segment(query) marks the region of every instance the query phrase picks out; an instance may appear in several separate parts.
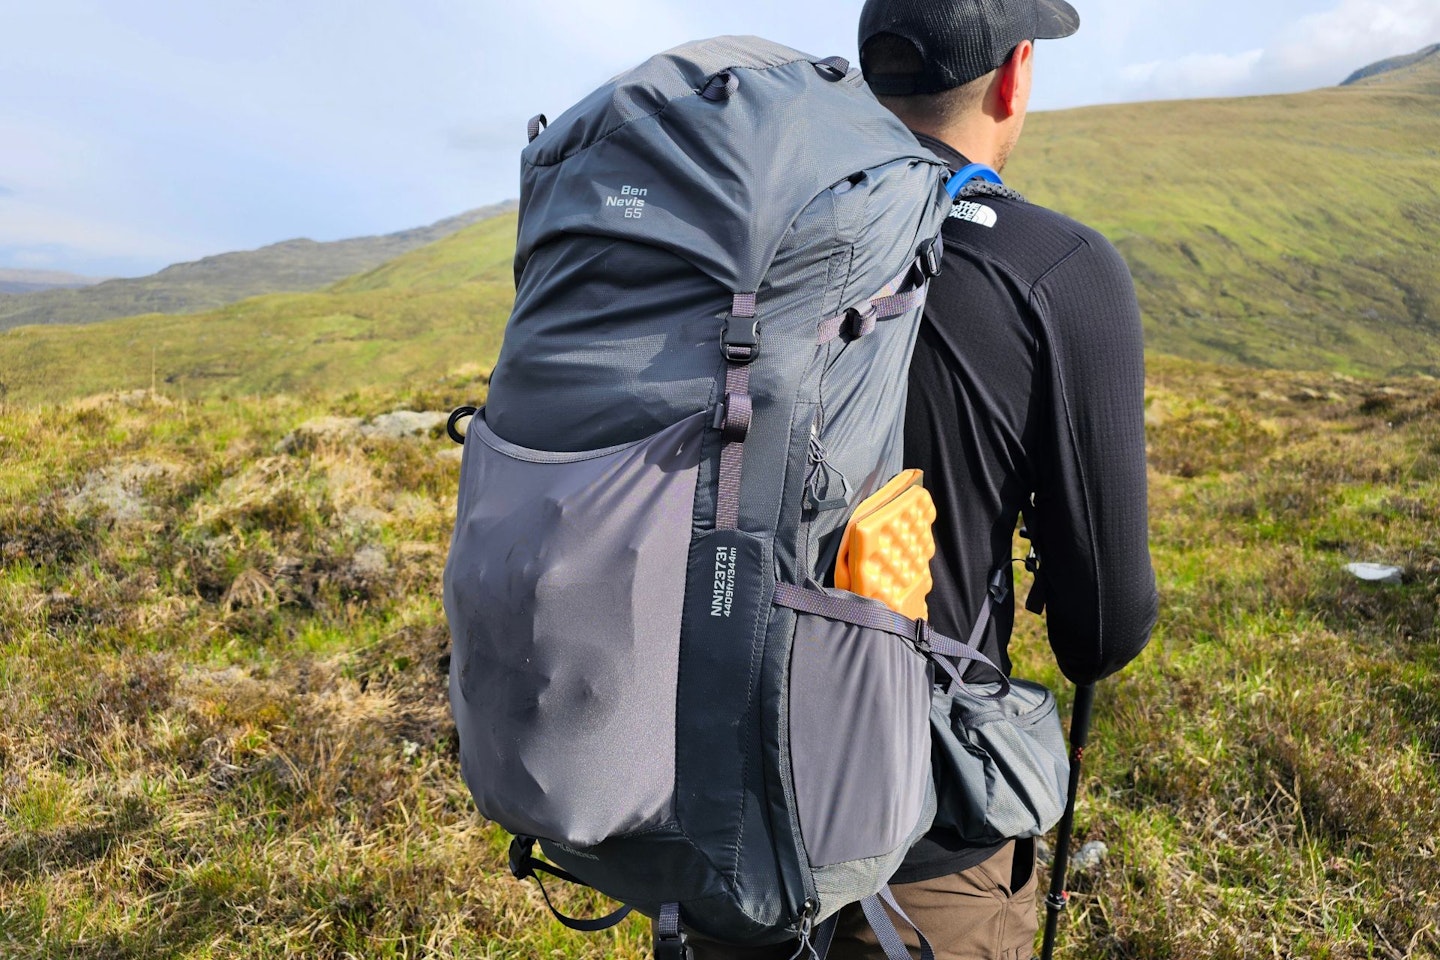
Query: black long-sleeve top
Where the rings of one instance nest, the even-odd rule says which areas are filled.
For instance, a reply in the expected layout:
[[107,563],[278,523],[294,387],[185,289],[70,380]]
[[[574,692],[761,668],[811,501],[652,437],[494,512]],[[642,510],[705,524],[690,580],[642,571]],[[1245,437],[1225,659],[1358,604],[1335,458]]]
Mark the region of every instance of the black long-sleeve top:
[[[1142,327],[1130,274],[1121,256],[1100,234],[1055,212],[1006,196],[979,196],[957,207],[944,227],[943,273],[933,281],[910,375],[906,429],[906,466],[922,468],[938,509],[930,618],[940,632],[964,639],[979,615],[992,573],[1011,560],[1013,535],[1021,513],[1041,561],[1036,597],[1044,597],[1049,642],[1066,677],[1087,684],[1114,673],[1141,652],[1156,620],[1158,602],[1148,548]],[[893,881],[914,882],[963,870],[989,857],[997,848],[965,848],[956,837],[937,830],[918,843]],[[980,649],[1009,671],[1008,644],[1014,619],[1014,598],[999,607]],[[968,161],[945,144],[922,134],[921,142],[958,170]]]

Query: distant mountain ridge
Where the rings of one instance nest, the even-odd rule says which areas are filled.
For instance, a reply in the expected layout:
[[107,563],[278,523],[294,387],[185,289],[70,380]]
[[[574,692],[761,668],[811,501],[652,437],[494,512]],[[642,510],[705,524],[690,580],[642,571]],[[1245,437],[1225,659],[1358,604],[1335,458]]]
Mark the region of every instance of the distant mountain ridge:
[[0,268],[0,294],[23,294],[55,289],[83,288],[102,282],[104,278],[88,277],[66,272],[44,270]]
[[1382,76],[1422,65],[1427,61],[1434,61],[1431,65],[1440,71],[1440,43],[1436,43],[1413,53],[1386,59],[1356,70],[1340,86],[1351,86],[1373,78]]
[[[1197,360],[1354,375],[1440,375],[1440,86],[1440,57],[1428,56],[1353,84],[1293,95],[1112,105],[1034,114],[1006,178],[1032,200],[1090,224],[1115,243],[1130,265],[1142,309],[1148,350]],[[448,379],[450,386],[478,401],[499,349],[514,294],[513,259],[517,215],[511,211],[313,293],[266,295],[190,316],[138,316],[84,327],[31,327],[0,333],[0,398],[19,405],[151,386],[184,397],[337,391]]]
[[288,240],[251,251],[221,254],[171,266],[144,278],[110,280],[77,289],[51,289],[0,297],[0,330],[31,324],[80,324],[149,313],[180,314],[220,307],[255,295],[313,291],[342,279],[372,269],[399,256],[442,239],[466,227],[514,209],[513,201],[475,209],[428,225],[385,235],[324,242],[301,239]]

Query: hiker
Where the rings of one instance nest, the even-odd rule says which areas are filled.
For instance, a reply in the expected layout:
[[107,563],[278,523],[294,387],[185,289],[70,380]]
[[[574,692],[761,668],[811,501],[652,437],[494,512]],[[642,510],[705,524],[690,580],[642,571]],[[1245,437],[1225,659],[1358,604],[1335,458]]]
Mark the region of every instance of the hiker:
[[[452,634],[451,695],[463,774],[481,813],[514,835],[508,862],[515,878],[587,884],[619,903],[607,916],[555,917],[575,930],[606,930],[637,909],[651,918],[656,959],[824,955],[843,915],[838,952],[906,960],[902,908],[886,885],[935,822],[992,840],[1037,835],[1058,819],[957,816],[932,786],[935,715],[989,685],[1008,711],[1033,693],[975,643],[999,655],[1009,634],[1010,534],[1026,497],[1054,598],[1056,645],[1066,670],[1078,679],[1111,671],[1140,647],[1154,606],[1145,542],[1139,327],[1123,266],[1094,234],[971,185],[875,98],[843,58],[817,58],[757,38],[724,37],[682,45],[612,79],[554,121],[534,117],[523,159],[515,305],[483,407],[456,409],[450,431],[465,448],[443,599]],[[933,502],[905,461],[907,372],[928,292],[939,293],[937,331],[961,299],[990,313],[958,329],[989,338],[973,378],[959,359],[922,359],[961,404],[972,380],[994,408],[968,417],[915,401],[920,435],[940,437],[934,487],[944,506],[934,612],[944,632],[927,623]],[[974,941],[975,910],[926,910],[931,880],[903,875],[905,900],[943,940],[948,957]],[[1002,133],[1017,129],[1017,77],[1028,83],[1028,30],[1001,93],[981,97]],[[955,874],[957,856],[1009,874],[1015,850],[956,850],[941,837],[934,877]],[[989,256],[961,251],[970,227],[1011,239]],[[1103,303],[1056,304],[1081,282],[1100,283]],[[1023,765],[1030,772],[1065,770],[1058,719],[1051,708],[1058,762]],[[1012,802],[1063,791],[1064,772]],[[998,164],[996,152],[965,136],[956,145]],[[858,914],[879,933],[872,941],[857,931]]]
[[[943,270],[932,286],[911,368],[905,435],[906,465],[922,469],[937,503],[935,585],[929,600],[931,620],[942,633],[961,636],[980,611],[991,572],[1009,561],[1018,514],[1022,513],[1040,565],[1029,608],[1046,610],[1049,641],[1065,676],[1078,684],[1090,684],[1120,669],[1144,648],[1157,615],[1157,595],[1148,551],[1142,326],[1131,279],[1121,255],[1099,233],[998,187],[991,194],[958,203],[945,224]],[[1074,35],[1080,17],[1064,0],[868,0],[860,19],[861,67],[873,92],[927,147],[958,171],[974,162],[1002,171],[1025,123],[1037,40]],[[1030,956],[1037,924],[1034,841],[1012,841],[997,848],[967,849],[937,829],[916,845],[891,883],[899,901],[944,958],[1024,958]],[[869,928],[854,908],[843,913],[832,958],[880,955]],[[980,649],[1008,671],[1013,603],[1001,606]]]

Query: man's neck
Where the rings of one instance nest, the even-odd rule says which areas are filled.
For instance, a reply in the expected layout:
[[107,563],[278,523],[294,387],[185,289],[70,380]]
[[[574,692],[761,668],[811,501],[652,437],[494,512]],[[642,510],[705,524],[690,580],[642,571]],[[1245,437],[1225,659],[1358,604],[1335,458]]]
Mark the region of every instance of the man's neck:
[[952,153],[957,155],[967,163],[972,162],[995,166],[998,152],[992,144],[986,143],[984,138],[966,134],[963,128],[955,127],[939,130],[920,127],[912,127],[912,133],[945,147]]
[[928,148],[957,171],[972,162],[968,156],[943,139],[927,132],[917,129],[912,131],[921,144]]

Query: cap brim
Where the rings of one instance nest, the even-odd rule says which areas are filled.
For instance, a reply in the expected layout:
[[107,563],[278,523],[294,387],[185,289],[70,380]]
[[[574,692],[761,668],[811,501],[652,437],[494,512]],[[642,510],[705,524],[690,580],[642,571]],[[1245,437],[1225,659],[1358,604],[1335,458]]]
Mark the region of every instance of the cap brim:
[[1035,39],[1058,39],[1068,37],[1076,33],[1080,25],[1079,13],[1065,0],[1036,0],[1038,15],[1037,33]]

